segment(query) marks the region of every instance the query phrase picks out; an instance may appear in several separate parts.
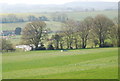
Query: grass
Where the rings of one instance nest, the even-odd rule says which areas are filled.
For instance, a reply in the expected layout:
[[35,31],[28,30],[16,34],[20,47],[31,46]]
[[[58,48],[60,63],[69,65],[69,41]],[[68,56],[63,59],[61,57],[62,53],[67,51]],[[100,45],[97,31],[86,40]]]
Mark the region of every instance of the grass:
[[39,51],[21,52],[9,53],[3,54],[3,79],[117,79],[118,77],[118,60],[117,62],[118,54],[118,48],[97,48],[95,49],[85,49],[73,50],[69,50],[65,52],[60,52],[60,50],[46,51]]
[[[18,27],[24,28],[28,22],[23,22],[19,23],[5,23],[1,24],[1,22],[0,25],[2,25],[1,31],[2,30],[14,30]],[[61,30],[61,23],[59,22],[50,21],[46,21],[47,27],[48,29],[49,27],[52,31],[56,31]]]
[[[3,79],[114,79],[118,78],[118,73],[117,62],[118,55],[117,48],[98,48],[96,49],[87,49],[73,50],[69,50],[65,52],[60,52],[59,50],[49,51],[39,51],[21,52],[9,53],[3,54]],[[68,12],[66,13],[70,19],[78,20],[82,20],[88,16],[90,16],[94,17],[98,14],[103,14],[112,19],[115,17],[117,17],[118,13],[117,11],[97,11],[93,12]],[[15,30],[16,27],[19,27],[24,28],[25,26],[28,22],[23,22],[25,23],[9,23],[3,24],[0,23],[1,26],[2,24],[2,29],[1,27],[0,30]],[[17,16],[25,18],[30,15],[34,15],[37,17],[45,15],[46,16],[51,19],[51,13],[35,13],[15,13]],[[50,21],[51,22],[46,22],[49,29],[50,27],[52,31],[57,31],[61,30],[61,24],[60,22],[56,22]],[[16,36],[15,39],[13,36],[12,39],[10,39],[14,45],[19,43],[20,41],[20,36]],[[0,14],[1,15],[9,15],[7,14]]]
[[[79,20],[77,21],[79,21],[84,19],[89,16],[95,17],[95,16],[99,14],[103,14],[111,19],[113,19],[118,16],[118,11],[117,11],[111,10],[113,11],[100,11],[86,12],[66,12],[67,15],[69,19]],[[0,22],[0,25],[2,25],[2,30],[15,30],[16,27],[19,27],[24,28],[25,26],[28,22],[23,22],[21,23],[7,23],[1,24]],[[51,14],[53,13],[13,13],[19,17],[27,18],[29,15],[33,15],[37,17],[43,16],[44,15],[50,19],[51,20],[52,20]],[[45,22],[47,23],[47,26],[49,29],[50,27],[52,31],[57,31],[61,30],[61,23],[60,22],[56,22],[50,21],[51,22],[47,21],[49,22]],[[0,16],[3,15],[4,16],[5,15],[9,15],[5,13],[6,14],[0,14]]]
[[118,16],[118,11],[95,11],[91,12],[77,12],[67,13],[68,17],[70,17],[72,19],[79,20],[79,21],[84,19],[89,16],[94,17],[99,14],[102,14],[106,16],[111,19],[113,19]]

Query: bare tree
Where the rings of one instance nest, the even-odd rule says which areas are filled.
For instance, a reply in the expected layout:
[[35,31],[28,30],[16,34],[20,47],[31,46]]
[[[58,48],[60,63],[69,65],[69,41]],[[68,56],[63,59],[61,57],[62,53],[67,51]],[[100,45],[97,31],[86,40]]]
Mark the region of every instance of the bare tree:
[[119,40],[118,33],[118,18],[114,18],[113,22],[114,20],[114,25],[111,27],[110,32],[110,38],[114,46],[118,46],[118,38]]
[[56,34],[52,36],[52,38],[55,42],[55,45],[56,49],[59,49],[59,45],[60,41],[61,38],[59,34]]
[[10,50],[11,51],[15,51],[13,44],[12,45],[11,41],[7,40],[2,38],[1,40],[0,38],[0,50],[1,52],[6,51],[8,52]]
[[111,20],[107,17],[103,15],[97,15],[94,20],[94,31],[96,35],[99,40],[99,47],[103,47],[104,43],[105,45],[105,40],[107,39],[108,35],[110,32],[110,26],[111,28],[114,24],[112,20]]
[[82,48],[86,48],[88,37],[89,34],[91,29],[93,26],[93,18],[92,17],[88,17],[83,20],[85,21],[82,21],[78,27],[78,31],[82,41]]
[[74,35],[74,39],[73,37],[75,47],[77,50],[79,46],[78,43],[79,41],[80,43],[79,39],[80,39],[77,31],[76,33],[75,31]]
[[74,38],[74,34],[76,31],[76,22],[73,20],[69,20],[65,22],[63,28],[64,34],[67,44],[67,49],[71,49],[72,47],[73,42]]
[[35,22],[28,23],[24,29],[23,28],[22,37],[23,43],[30,45],[33,44],[37,50],[39,44],[43,41],[41,40],[44,40],[47,35],[48,31],[48,29],[46,27],[46,23],[42,21],[35,21],[37,22],[33,21]]

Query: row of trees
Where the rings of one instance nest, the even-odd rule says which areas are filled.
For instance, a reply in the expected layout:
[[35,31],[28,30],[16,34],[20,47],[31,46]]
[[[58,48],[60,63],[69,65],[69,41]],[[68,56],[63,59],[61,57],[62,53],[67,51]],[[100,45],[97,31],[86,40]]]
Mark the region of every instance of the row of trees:
[[5,16],[1,16],[1,20],[0,21],[2,23],[9,23],[20,22],[24,22],[24,19],[23,18],[19,18],[15,15],[13,14],[12,14]]
[[18,17],[16,15],[12,14],[6,16],[2,16],[0,22],[3,23],[13,23],[20,22],[33,21],[39,21],[37,20],[44,21],[48,21],[49,19],[45,16],[38,17],[38,18],[32,15],[31,15],[26,18]]
[[49,19],[45,16],[38,17],[38,18],[32,15],[31,15],[27,17],[28,19],[28,21],[40,21],[38,20],[43,21],[49,21]]
[[68,18],[67,14],[61,13],[53,13],[51,16],[53,21],[60,22],[64,22],[68,20]]
[[[58,45],[57,43],[59,43],[59,46],[61,46],[61,43],[61,42],[65,42],[63,43],[62,44],[63,45],[67,46],[67,49],[72,49],[73,47],[77,49],[78,48],[86,48],[87,45],[93,43],[96,48],[96,45],[99,45],[99,47],[105,47],[120,46],[120,43],[118,42],[119,38],[118,29],[118,22],[116,17],[114,21],[113,21],[107,17],[103,15],[98,15],[94,18],[90,17],[85,18],[84,20],[79,22],[80,21],[69,20],[64,23],[63,28],[63,33],[59,34],[57,34],[57,37],[60,39],[59,42],[58,41],[58,39],[55,39],[56,41],[56,45]],[[93,46],[94,45],[90,46],[93,47]],[[56,38],[56,34],[55,37]],[[59,47],[57,46],[55,46],[57,47]]]
[[[94,47],[92,46],[106,47],[119,46],[120,48],[120,38],[119,31],[120,29],[118,23],[118,19],[116,18],[113,19],[115,20],[112,20],[107,17],[103,15],[97,15],[97,16],[93,18],[94,17],[87,17],[82,21],[67,20],[61,23],[62,25],[62,32],[57,33],[51,36],[52,35],[49,35],[50,28],[49,30],[46,26],[46,23],[43,21],[34,21],[30,23],[28,23],[24,29],[22,31],[22,35],[21,40],[22,38],[22,44],[24,44],[28,45],[32,47],[36,50],[45,50],[47,46],[48,51],[49,50],[58,49],[73,49],[85,48],[88,46]],[[0,43],[1,47],[0,50],[7,51],[13,51],[15,50],[12,44],[8,40],[2,39]],[[20,31],[21,33],[21,30],[19,28],[15,30],[18,31]]]
[[[11,23],[20,22],[24,22],[31,21],[29,22],[34,21],[49,21],[50,19],[45,16],[43,16],[37,17],[33,15],[29,15],[27,18],[19,17],[13,14],[10,14],[6,16],[1,16],[0,18],[1,18],[0,22],[3,23]],[[51,16],[51,20],[54,21],[59,22],[63,22],[67,20],[68,20],[68,18],[66,14],[62,13],[52,13]]]
[[[82,48],[86,48],[88,44],[93,43],[94,43],[95,47],[97,45],[99,45],[99,47],[105,47],[116,46],[120,46],[118,43],[119,36],[118,35],[118,24],[117,17],[114,21],[103,15],[98,15],[94,18],[90,17],[85,18],[83,21],[80,21],[68,20],[62,23],[62,32],[54,35],[50,38],[49,39],[48,31],[49,31],[46,27],[46,23],[42,21],[38,21],[30,23],[27,24],[23,31],[22,36],[23,43],[26,44],[33,46],[35,46],[35,49],[39,49],[41,42],[43,47],[43,43],[46,44],[49,42],[50,46],[54,47],[56,49],[70,49],[77,48],[75,49]],[[47,38],[48,41],[44,42]],[[109,42],[110,41],[112,42]]]

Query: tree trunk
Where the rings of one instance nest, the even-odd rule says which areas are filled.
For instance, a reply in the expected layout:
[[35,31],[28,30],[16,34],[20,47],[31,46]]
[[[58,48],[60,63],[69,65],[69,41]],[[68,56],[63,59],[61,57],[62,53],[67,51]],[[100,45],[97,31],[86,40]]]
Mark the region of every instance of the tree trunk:
[[100,47],[102,47],[102,38],[101,31],[100,29],[99,38],[99,43],[100,41],[99,46]]
[[105,45],[104,38],[102,41],[102,45],[104,46]]
[[56,49],[59,49],[59,41],[57,39],[56,44]]
[[85,42],[83,37],[82,40],[82,48],[85,48]]
[[67,38],[67,49],[69,49],[69,42]]
[[77,39],[75,39],[75,46],[77,50],[78,48]]
[[73,48],[72,47],[72,42],[70,42],[69,45],[69,49]]
[[39,49],[38,48],[38,44],[35,45],[35,50]]
[[63,45],[64,44],[60,43],[60,48],[63,49]]
[[102,41],[101,36],[100,34],[99,41],[99,47],[102,47]]

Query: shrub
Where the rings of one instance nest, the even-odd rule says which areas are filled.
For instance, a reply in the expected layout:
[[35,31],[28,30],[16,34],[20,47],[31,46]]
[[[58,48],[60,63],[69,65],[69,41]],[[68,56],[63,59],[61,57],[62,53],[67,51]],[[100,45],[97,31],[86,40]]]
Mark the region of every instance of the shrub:
[[15,30],[15,34],[17,35],[21,35],[21,28],[19,27],[18,26]]
[[54,48],[52,44],[48,45],[48,48],[46,49],[50,50],[54,50]]
[[102,47],[113,47],[113,44],[112,44],[108,42],[104,42],[106,43],[102,44]]
[[15,50],[11,42],[5,39],[2,39],[0,43],[0,49],[3,53],[3,51],[9,52],[7,51],[15,51]]
[[41,46],[36,49],[37,50],[46,50],[46,49],[42,43]]

